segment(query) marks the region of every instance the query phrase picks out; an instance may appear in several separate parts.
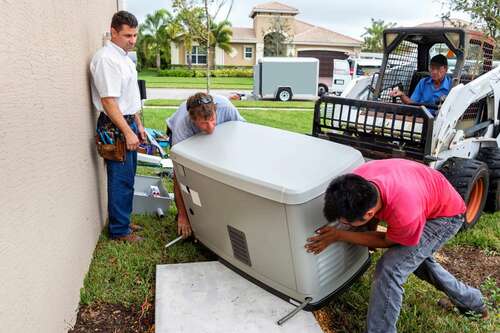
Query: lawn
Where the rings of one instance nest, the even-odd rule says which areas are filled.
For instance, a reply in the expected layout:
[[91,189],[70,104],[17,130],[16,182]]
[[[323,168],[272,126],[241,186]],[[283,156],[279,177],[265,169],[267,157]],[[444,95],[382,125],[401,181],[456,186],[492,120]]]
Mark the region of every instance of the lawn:
[[[294,132],[311,134],[312,130],[313,111],[293,111],[249,109],[244,110],[240,110],[241,115],[249,122],[255,123],[282,129],[286,129]],[[147,108],[144,114],[144,122],[146,127],[151,127],[165,131],[166,126],[165,119],[175,112],[175,109],[161,109]]]
[[[206,78],[184,77],[159,77],[156,72],[147,71],[139,73],[139,79],[145,79],[147,88],[206,88]],[[227,77],[212,77],[210,80],[210,87],[213,89],[223,89],[246,90],[253,90],[253,78]]]
[[[232,102],[236,107],[251,108],[258,108],[281,109],[307,109],[312,110],[314,107],[314,101],[291,101],[287,102],[264,100],[234,100],[230,102]],[[180,99],[152,99],[145,102],[145,106],[157,106],[164,107],[169,106],[176,107],[180,105],[184,100]]]
[[[110,241],[105,231],[100,238],[88,273],[81,291],[81,302],[80,313],[93,313],[99,310],[104,304],[119,305],[125,308],[136,309],[137,315],[127,325],[133,326],[148,315],[152,318],[154,311],[155,265],[159,264],[214,260],[213,255],[200,245],[190,242],[181,243],[165,251],[163,245],[176,236],[176,227],[174,223],[175,208],[171,207],[163,221],[151,216],[141,215],[133,217],[134,222],[145,227],[139,234],[147,238],[142,244],[124,244]],[[487,297],[490,308],[490,320],[483,321],[473,317],[466,317],[453,312],[445,312],[435,304],[442,294],[429,285],[412,276],[405,285],[404,302],[398,324],[399,332],[431,332],[435,333],[464,332],[494,332],[500,330],[498,308],[500,300],[499,280],[494,278],[485,278],[489,275],[498,276],[494,268],[481,280],[481,288]],[[376,261],[380,258],[381,250],[373,254],[373,263],[367,273],[346,292],[321,310],[315,313],[325,332],[363,332],[368,304],[370,286]],[[460,253],[466,246],[471,247],[486,260],[497,260],[500,253],[500,212],[493,214],[484,214],[476,227],[470,231],[459,233],[444,249]],[[311,133],[312,111],[287,111],[247,109],[240,112],[250,122],[286,129],[300,133]],[[146,126],[164,130],[164,120],[175,110],[147,108],[144,115]],[[150,168],[140,168],[139,173],[154,174],[155,170]],[[154,330],[150,322],[143,330]],[[473,267],[475,257],[469,263]]]

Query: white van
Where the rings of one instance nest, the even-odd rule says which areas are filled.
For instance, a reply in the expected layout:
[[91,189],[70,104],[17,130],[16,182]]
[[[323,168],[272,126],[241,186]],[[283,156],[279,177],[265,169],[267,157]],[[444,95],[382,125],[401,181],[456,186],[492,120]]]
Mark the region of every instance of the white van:
[[318,94],[321,95],[326,92],[329,92],[336,95],[341,95],[342,93],[351,81],[360,77],[366,76],[370,76],[379,71],[382,64],[382,59],[372,58],[349,58],[344,60],[340,59],[333,59],[333,68],[332,77],[329,81],[327,78],[320,78],[320,84],[318,88]]

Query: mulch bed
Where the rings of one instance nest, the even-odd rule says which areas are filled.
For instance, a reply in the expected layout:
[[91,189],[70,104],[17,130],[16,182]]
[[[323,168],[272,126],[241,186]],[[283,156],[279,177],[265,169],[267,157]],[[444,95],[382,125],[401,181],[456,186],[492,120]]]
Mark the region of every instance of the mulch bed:
[[90,306],[81,306],[77,317],[77,321],[74,327],[67,333],[94,332],[119,333],[154,333],[154,305],[148,302],[139,307],[132,306],[128,308],[122,305],[108,304],[98,304]]
[[479,288],[482,283],[489,277],[493,278],[497,283],[497,285],[500,285],[500,255],[496,254],[489,254],[479,249],[472,247],[467,247],[463,246],[450,249],[443,249],[437,253],[436,258],[447,270],[460,280],[474,287]]
[[[67,333],[91,332],[134,333],[154,333],[154,304],[147,302],[140,307],[132,306],[128,308],[122,305],[106,304],[98,304],[90,306],[81,306],[77,317],[77,321],[73,329]],[[484,282],[486,278],[491,277],[500,285],[500,255],[496,254],[492,255],[488,255],[483,251],[473,247],[458,247],[450,249],[443,249],[436,254],[436,258],[442,265],[459,279],[475,287],[479,287]],[[326,310],[320,310],[315,312],[316,318],[326,333],[335,333],[330,327],[332,322],[336,322],[339,320],[334,320]]]

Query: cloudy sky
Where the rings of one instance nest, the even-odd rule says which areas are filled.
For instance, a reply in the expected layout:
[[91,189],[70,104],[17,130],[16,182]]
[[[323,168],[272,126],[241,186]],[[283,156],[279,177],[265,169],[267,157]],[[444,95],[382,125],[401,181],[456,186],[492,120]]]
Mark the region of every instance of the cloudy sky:
[[[409,0],[350,0],[346,1],[332,0],[285,0],[281,2],[299,9],[298,19],[336,31],[360,39],[365,27],[369,26],[370,18],[381,19],[387,22],[394,22],[402,26],[408,26],[426,22],[436,21],[440,19],[440,14],[447,9],[442,4],[442,0],[421,0],[417,1]],[[233,25],[237,27],[251,27],[252,22],[249,16],[251,10],[255,5],[270,2],[266,0],[234,0],[234,5],[229,17]],[[151,13],[160,8],[171,9],[172,0],[126,0],[126,9],[138,17],[141,23],[147,14]],[[464,19],[469,18],[462,13],[453,13],[453,17]],[[226,16],[227,11],[218,16],[222,18]]]

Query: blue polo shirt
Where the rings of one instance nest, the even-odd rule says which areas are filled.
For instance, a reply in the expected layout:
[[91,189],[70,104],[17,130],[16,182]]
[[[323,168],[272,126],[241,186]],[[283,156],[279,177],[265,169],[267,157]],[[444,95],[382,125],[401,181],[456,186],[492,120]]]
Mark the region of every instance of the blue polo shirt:
[[443,95],[448,95],[452,85],[452,81],[450,76],[446,75],[441,83],[440,87],[436,89],[433,82],[431,77],[427,77],[420,80],[410,98],[416,103],[438,104],[439,98]]

